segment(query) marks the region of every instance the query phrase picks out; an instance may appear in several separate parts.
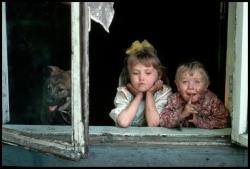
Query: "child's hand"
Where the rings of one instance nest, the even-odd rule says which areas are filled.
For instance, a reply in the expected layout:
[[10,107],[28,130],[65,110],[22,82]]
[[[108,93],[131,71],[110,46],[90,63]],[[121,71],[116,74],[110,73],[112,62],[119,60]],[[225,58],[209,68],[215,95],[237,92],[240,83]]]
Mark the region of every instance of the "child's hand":
[[126,86],[129,91],[135,96],[140,93],[141,93],[141,92],[135,89],[131,84],[132,83],[128,83]]
[[185,118],[191,115],[193,115],[193,117],[194,119],[194,115],[195,117],[197,113],[198,115],[197,109],[196,111],[196,106],[191,103],[192,98],[191,96],[188,102],[185,106],[181,116],[183,117],[181,118]]
[[194,124],[197,124],[197,114],[193,114],[193,118],[189,120],[188,121]]
[[153,94],[157,91],[162,89],[163,84],[162,80],[157,80],[154,84],[148,91],[153,93]]

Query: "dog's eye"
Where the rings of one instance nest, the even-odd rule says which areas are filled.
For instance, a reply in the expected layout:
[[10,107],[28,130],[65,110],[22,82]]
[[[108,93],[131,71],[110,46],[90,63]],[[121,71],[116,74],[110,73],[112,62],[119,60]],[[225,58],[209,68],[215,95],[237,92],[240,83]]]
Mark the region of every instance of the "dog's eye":
[[59,93],[60,92],[64,91],[64,88],[58,88]]

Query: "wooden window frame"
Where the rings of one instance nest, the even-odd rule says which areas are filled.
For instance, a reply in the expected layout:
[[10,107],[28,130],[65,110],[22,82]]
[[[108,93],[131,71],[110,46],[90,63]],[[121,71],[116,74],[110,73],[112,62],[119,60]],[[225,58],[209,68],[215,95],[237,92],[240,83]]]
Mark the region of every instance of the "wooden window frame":
[[227,57],[226,78],[226,97],[225,103],[230,109],[231,114],[232,118],[232,132],[231,136],[232,142],[239,144],[243,146],[248,147],[247,115],[248,113],[248,2],[230,2],[229,5],[228,28],[227,52]]
[[[85,2],[77,2],[71,3],[71,11],[72,53],[71,71],[72,83],[72,122],[71,133],[72,139],[66,141],[57,139],[58,135],[52,132],[49,133],[45,130],[52,131],[47,128],[56,128],[53,126],[44,126],[42,125],[38,128],[46,134],[33,134],[18,130],[23,125],[20,125],[15,129],[8,128],[9,125],[5,125],[9,120],[9,110],[8,103],[9,101],[8,92],[8,74],[7,50],[6,23],[5,6],[5,2],[2,2],[2,19],[4,26],[2,34],[6,38],[2,38],[3,50],[3,61],[4,71],[2,71],[2,84],[4,92],[2,96],[3,100],[2,103],[4,103],[2,108],[3,112],[3,124],[2,130],[3,142],[21,145],[27,147],[51,153],[74,160],[78,160],[87,154],[88,118],[89,106],[88,101],[89,85],[89,81],[88,44],[89,10]],[[27,125],[31,127],[31,132],[34,127],[33,125]]]
[[[247,37],[247,29],[245,25],[247,21],[246,17],[247,13],[247,4],[239,2],[229,2],[228,32],[227,53],[225,104],[230,108],[232,119],[232,128],[211,130],[207,129],[188,128],[181,131],[174,129],[170,129],[159,127],[138,127],[120,128],[113,126],[88,126],[89,110],[89,74],[88,44],[89,11],[85,2],[75,2],[71,4],[72,18],[72,99],[72,126],[57,126],[35,125],[15,125],[5,124],[9,118],[3,118],[2,133],[2,142],[10,144],[15,144],[51,153],[74,160],[78,160],[84,157],[88,154],[88,145],[97,143],[99,144],[104,142],[115,143],[120,143],[124,142],[129,143],[135,143],[173,144],[177,145],[181,144],[188,145],[192,144],[197,145],[220,145],[231,144],[226,137],[231,136],[231,141],[242,145],[248,147],[247,119],[246,121],[248,103],[247,102],[248,96],[246,91],[248,82],[247,77],[248,64],[247,59],[248,55],[247,50],[248,39],[242,37]],[[2,96],[2,109],[3,117],[9,117],[4,113],[9,113],[8,102],[8,72],[2,71],[2,86],[3,91]],[[7,42],[6,34],[6,30],[3,26],[2,33],[2,69],[7,66]],[[4,13],[5,2],[2,2],[2,23],[6,21]],[[238,83],[240,81],[240,88]]]

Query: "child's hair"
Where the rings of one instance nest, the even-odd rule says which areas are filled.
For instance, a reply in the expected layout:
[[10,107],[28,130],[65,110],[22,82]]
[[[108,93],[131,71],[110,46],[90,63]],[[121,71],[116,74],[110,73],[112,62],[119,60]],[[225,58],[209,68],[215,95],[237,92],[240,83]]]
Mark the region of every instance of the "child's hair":
[[158,71],[159,79],[163,81],[163,83],[168,85],[169,84],[169,80],[167,76],[165,70],[166,72],[164,65],[163,67],[157,55],[157,52],[153,46],[146,40],[145,40],[141,43],[137,40],[132,43],[131,47],[126,50],[126,53],[127,55],[124,61],[124,67],[122,71],[121,78],[121,85],[125,85],[130,82],[129,73],[130,67],[134,64],[140,63],[144,65],[149,66],[151,65]]
[[209,77],[205,67],[201,62],[195,60],[191,60],[193,61],[186,62],[179,65],[176,72],[175,76],[175,80],[178,81],[180,80],[180,77],[183,73],[188,72],[193,73],[195,71],[199,70],[201,74],[202,74],[205,79],[208,85],[210,82]]

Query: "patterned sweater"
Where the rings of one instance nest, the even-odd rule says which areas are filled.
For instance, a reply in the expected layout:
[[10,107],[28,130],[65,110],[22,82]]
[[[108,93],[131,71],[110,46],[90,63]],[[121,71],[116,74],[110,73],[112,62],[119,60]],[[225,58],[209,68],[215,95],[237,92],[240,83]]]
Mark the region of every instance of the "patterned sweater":
[[230,126],[230,118],[228,110],[226,109],[224,105],[215,94],[208,90],[205,92],[203,97],[196,103],[193,104],[196,106],[198,112],[197,117],[197,122],[193,123],[189,122],[191,118],[190,116],[181,121],[180,122],[179,116],[182,112],[187,102],[183,99],[179,93],[175,93],[171,95],[166,106],[160,114],[160,126],[169,128],[186,127],[191,127],[206,128],[210,129],[215,128],[226,128]]

